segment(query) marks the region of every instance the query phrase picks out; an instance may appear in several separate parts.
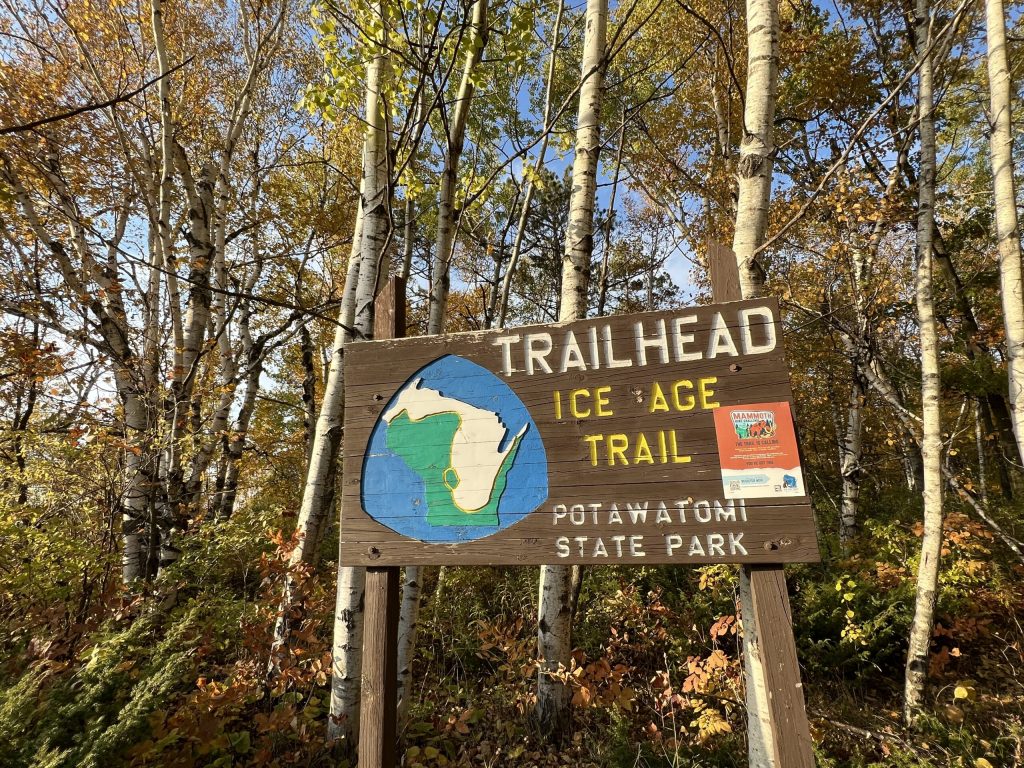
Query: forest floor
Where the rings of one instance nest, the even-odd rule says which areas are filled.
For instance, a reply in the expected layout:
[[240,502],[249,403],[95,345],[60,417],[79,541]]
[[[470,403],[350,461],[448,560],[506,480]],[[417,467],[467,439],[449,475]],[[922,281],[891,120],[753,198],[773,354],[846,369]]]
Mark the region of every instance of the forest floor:
[[[337,750],[326,747],[334,573],[326,566],[304,581],[308,620],[296,630],[277,673],[267,680],[269,641],[290,541],[266,532],[282,521],[254,509],[187,537],[181,562],[143,592],[126,593],[116,583],[115,562],[88,563],[81,582],[51,580],[58,567],[44,558],[33,563],[36,577],[5,589],[0,702],[0,764],[6,767],[225,766],[345,766]],[[536,673],[536,568],[460,568],[428,569],[409,720],[403,732],[403,766],[511,766],[644,767],[745,765],[745,732],[733,566],[588,568],[579,601],[572,664],[565,677],[573,692],[573,728],[559,747],[541,746],[531,721]],[[868,517],[858,548],[841,557],[825,539],[823,564],[787,568],[798,647],[819,766],[997,767],[1024,766],[1024,568],[1010,560],[985,528],[960,513],[947,515],[940,602],[932,649],[927,713],[915,733],[902,726],[901,695],[919,530],[894,513],[883,520]]]

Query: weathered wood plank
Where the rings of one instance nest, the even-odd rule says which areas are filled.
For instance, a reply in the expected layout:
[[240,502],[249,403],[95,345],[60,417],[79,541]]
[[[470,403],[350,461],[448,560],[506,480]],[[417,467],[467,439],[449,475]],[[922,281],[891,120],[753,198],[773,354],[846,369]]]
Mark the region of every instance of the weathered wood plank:
[[367,568],[365,591],[365,608],[358,753],[360,766],[364,768],[394,768],[397,764],[397,649],[400,587],[398,566]]
[[[743,579],[749,584],[750,602],[744,604],[745,644],[756,638],[755,648],[744,647],[745,681],[748,688],[755,687],[768,694],[767,713],[748,710],[748,723],[767,714],[766,726],[770,732],[771,758],[770,768],[813,768],[815,763],[796,652],[791,613],[783,567],[779,565],[760,567],[744,566],[739,590],[743,594]],[[731,301],[742,297],[736,254],[724,245],[709,241],[708,264],[715,301]]]
[[793,632],[790,603],[783,568],[776,566],[749,566],[748,570],[753,601],[754,615],[747,620],[756,624],[761,649],[762,665],[774,738],[773,743],[777,768],[814,768],[813,750]]
[[[616,554],[617,563],[680,562],[679,548],[664,544],[703,536],[715,554],[695,552],[688,562],[803,562],[817,559],[814,525],[795,455],[786,458],[785,435],[791,433],[792,394],[783,352],[777,303],[771,299],[485,332],[351,344],[346,356],[346,405],[342,548],[348,562],[368,564],[605,562],[606,553],[587,554],[566,546],[564,538],[646,537],[651,549]],[[690,503],[720,509],[743,492],[748,518],[658,520],[552,525],[560,510],[663,505],[676,512]],[[738,451],[742,436],[744,456],[732,455],[728,483],[723,480],[723,450]],[[756,435],[741,432],[747,420],[763,415]],[[716,537],[724,539],[727,554],[719,554]],[[750,478],[751,486],[737,484],[739,476]]]
[[[400,592],[399,566],[367,568],[365,587],[365,604],[358,754],[360,768],[394,768],[397,764],[397,658]],[[405,280],[396,276],[390,278],[375,301],[375,330],[380,339],[405,335]],[[342,561],[348,565],[359,564],[356,559],[349,559],[342,553]]]

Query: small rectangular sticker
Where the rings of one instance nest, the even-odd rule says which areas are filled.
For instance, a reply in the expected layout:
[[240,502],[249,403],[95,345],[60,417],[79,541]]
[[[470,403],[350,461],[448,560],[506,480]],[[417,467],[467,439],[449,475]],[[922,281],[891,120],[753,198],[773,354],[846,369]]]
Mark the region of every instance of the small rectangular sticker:
[[788,401],[724,407],[714,410],[715,428],[722,474],[724,497],[728,499],[785,498],[804,496],[806,491],[802,474],[793,419]]

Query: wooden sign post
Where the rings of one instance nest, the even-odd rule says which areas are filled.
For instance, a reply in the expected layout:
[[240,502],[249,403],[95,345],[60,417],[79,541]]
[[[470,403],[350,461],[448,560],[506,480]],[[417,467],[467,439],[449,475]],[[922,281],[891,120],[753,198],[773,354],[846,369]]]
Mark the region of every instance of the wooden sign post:
[[[783,568],[779,565],[766,566],[742,566],[740,593],[743,615],[744,641],[744,670],[747,695],[751,767],[762,765],[772,768],[813,768],[815,763],[792,626],[792,617]],[[714,302],[736,301],[742,298],[736,257],[732,250],[712,240],[708,250],[708,263]]]
[[[397,654],[400,596],[399,565],[368,566],[366,576],[364,615],[363,657],[360,706],[360,725],[358,745],[359,765],[365,768],[393,768],[397,763]],[[375,336],[379,339],[401,338],[405,333],[405,279],[395,276],[390,279],[377,298],[375,304]]]
[[[749,648],[761,663],[755,695],[768,699],[751,731],[770,751],[763,765],[803,768],[810,746],[781,563],[818,561],[816,530],[800,462],[778,305],[774,299],[756,299],[674,310],[472,333],[385,340],[381,322],[377,341],[352,343],[346,350],[346,400],[341,551],[345,564],[368,566],[360,766],[374,768],[394,765],[394,617],[397,612],[397,566],[417,564],[744,564],[752,606],[745,608]],[[383,318],[388,300],[398,315],[397,302],[384,296],[377,310]]]

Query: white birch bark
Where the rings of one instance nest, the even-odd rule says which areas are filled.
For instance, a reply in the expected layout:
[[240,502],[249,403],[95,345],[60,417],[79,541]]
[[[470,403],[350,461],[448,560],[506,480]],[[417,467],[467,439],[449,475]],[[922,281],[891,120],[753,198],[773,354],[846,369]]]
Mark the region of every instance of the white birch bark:
[[[366,129],[363,158],[362,228],[359,246],[360,257],[356,285],[353,330],[356,338],[373,338],[374,298],[379,268],[390,229],[388,143],[386,104],[381,92],[388,72],[387,37],[387,20],[385,4],[381,2],[374,7],[380,21],[381,37],[372,50],[367,69],[366,106]],[[363,609],[365,586],[365,568],[346,566],[339,561],[334,630],[329,736],[344,741],[344,749],[354,752],[358,739],[358,724],[362,654]]]
[[[487,39],[487,0],[475,0],[470,23],[467,30],[468,44],[460,83],[448,131],[445,164],[440,183],[437,233],[431,281],[427,334],[443,333],[446,306],[450,281],[450,265],[458,217],[455,208],[456,185],[470,108],[475,90],[472,80],[475,70],[482,58]],[[400,728],[408,709],[409,699],[408,694],[412,658],[418,631],[420,600],[420,567],[408,565],[405,569],[400,608],[398,640],[398,716]],[[407,254],[403,260],[403,272],[407,274],[411,260],[412,225],[410,219],[411,206],[407,204],[406,243]],[[418,119],[425,119],[425,105],[420,103]]]
[[458,216],[455,207],[456,186],[460,161],[464,146],[469,110],[475,90],[473,82],[474,71],[481,60],[487,39],[487,0],[475,0],[472,10],[472,17],[467,30],[468,44],[460,82],[447,132],[445,162],[440,181],[438,212],[438,225],[430,290],[428,333],[443,333],[445,312],[450,284],[450,267]]
[[357,295],[356,290],[360,265],[359,253],[363,226],[363,209],[361,199],[358,203],[352,244],[329,364],[325,377],[324,394],[311,445],[302,502],[296,528],[296,543],[289,560],[289,569],[275,627],[270,666],[276,665],[276,652],[287,640],[290,615],[297,596],[297,581],[293,572],[301,565],[313,563],[317,549],[316,545],[322,523],[332,506],[344,410],[343,387],[343,362],[344,348],[352,336]]
[[980,398],[976,398],[974,404],[975,435],[978,466],[978,486],[980,497],[981,506],[988,509],[987,472],[987,461],[984,443],[984,432],[982,426],[982,417],[981,413],[982,407]]
[[[773,130],[777,90],[779,21],[776,0],[747,0],[746,9],[748,67],[745,100],[743,135],[737,163],[737,205],[733,247],[738,264],[742,297],[746,299],[764,295],[764,272],[755,257],[767,230],[774,153]],[[748,716],[748,759],[751,766],[775,766],[775,752],[770,725],[769,699],[756,627],[744,625],[743,660],[746,704]],[[742,615],[748,617],[755,615],[748,568],[740,568],[738,589]]]
[[572,568],[568,566],[542,566],[540,570],[539,595],[538,645],[540,660],[536,712],[537,719],[542,735],[548,740],[557,741],[563,738],[569,726],[571,697],[571,688],[556,676],[568,674],[571,655],[571,638]]
[[986,0],[987,58],[990,104],[990,152],[993,175],[996,231],[1000,272],[1000,285],[1004,315],[1005,342],[1009,380],[1009,396],[1010,412],[1019,455],[1024,458],[1024,278],[1022,274],[1022,259],[1017,217],[1015,184],[1013,176],[1013,138],[1011,120],[1011,80],[1008,64],[1005,14],[1002,0]]
[[[100,271],[90,268],[95,263],[73,211],[64,198],[66,190],[55,176],[59,209],[67,217],[82,269],[76,269],[63,242],[51,235],[40,218],[35,206],[8,157],[0,151],[0,175],[13,191],[15,200],[32,232],[52,257],[73,295],[82,297],[95,319],[100,337],[94,345],[111,358],[116,389],[123,405],[125,437],[128,448],[125,452],[125,484],[122,521],[122,579],[126,583],[155,575],[155,563],[150,555],[153,532],[151,528],[154,489],[154,470],[150,443],[152,423],[146,397],[140,386],[141,377],[129,364],[135,357],[118,291],[114,289]],[[100,282],[105,298],[101,300],[90,285],[90,277]]]
[[916,299],[920,337],[922,372],[922,455],[924,464],[923,513],[924,531],[917,577],[914,618],[911,626],[905,675],[904,716],[908,725],[913,725],[922,708],[937,594],[943,518],[942,499],[943,481],[938,337],[935,314],[932,279],[935,190],[935,138],[932,70],[930,0],[916,0],[916,39],[918,62],[918,93],[920,152],[920,171],[918,183]]
[[170,67],[167,52],[162,11],[162,0],[151,0],[151,24],[158,71],[158,92],[160,107],[160,122],[159,185],[157,213],[158,246],[161,264],[166,270],[173,347],[173,371],[182,368],[181,356],[184,345],[183,331],[180,314],[180,299],[175,268],[176,264],[172,244],[173,233],[170,218],[173,189],[174,157],[174,125],[170,94],[171,79],[168,75]]
[[586,316],[591,257],[593,252],[593,224],[600,143],[600,111],[606,65],[606,48],[608,7],[606,0],[587,0],[584,46],[570,205],[565,248],[563,255],[563,274],[559,316],[561,320],[577,319]]
[[778,46],[779,24],[776,0],[746,0],[747,19],[748,69],[745,98],[743,137],[740,147],[737,165],[738,189],[736,223],[733,244],[740,270],[740,282],[744,298],[760,297],[764,289],[764,272],[756,258],[757,250],[763,241],[767,226],[774,156],[773,129],[777,92],[779,50]]
[[397,663],[398,677],[397,686],[397,719],[399,732],[401,732],[406,720],[411,699],[411,678],[412,662],[418,634],[421,593],[421,568],[417,566],[406,566],[404,570],[398,634]]
[[[591,261],[593,249],[593,225],[600,142],[600,111],[607,63],[606,48],[608,7],[607,0],[587,0],[584,46],[581,70],[581,79],[569,215],[562,265],[562,288],[558,320],[575,320],[586,316]],[[571,640],[572,569],[566,566],[541,566],[538,617],[538,650],[539,660],[536,714],[541,734],[550,741],[561,741],[569,728],[571,689],[556,676],[560,671],[565,674],[570,666]]]
[[858,509],[861,486],[862,468],[861,464],[862,454],[863,411],[867,390],[866,384],[855,363],[847,413],[847,425],[846,432],[841,444],[840,469],[843,484],[840,517],[839,535],[841,547],[847,551],[859,529]]
[[160,567],[164,567],[177,560],[179,552],[171,540],[171,533],[183,516],[182,508],[186,501],[186,481],[183,463],[183,455],[192,415],[195,411],[193,397],[201,356],[209,326],[212,297],[210,275],[216,257],[212,229],[215,219],[214,185],[216,172],[213,164],[203,163],[197,179],[193,177],[189,162],[181,145],[175,143],[175,163],[187,203],[188,228],[186,238],[189,245],[189,292],[184,323],[184,337],[179,366],[174,369],[171,382],[170,408],[166,416],[168,437],[165,460],[161,465],[166,496],[158,515],[160,526]]
[[363,223],[363,204],[358,203],[353,239],[332,347],[330,361],[324,385],[324,392],[314,434],[296,532],[297,542],[291,557],[292,564],[313,563],[320,530],[333,500],[337,461],[344,413],[343,388],[343,359],[345,346],[351,340],[356,309],[358,276],[362,265],[359,253]]

